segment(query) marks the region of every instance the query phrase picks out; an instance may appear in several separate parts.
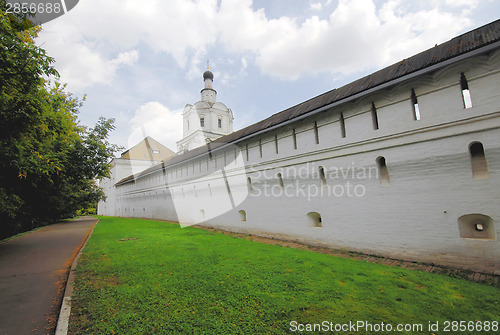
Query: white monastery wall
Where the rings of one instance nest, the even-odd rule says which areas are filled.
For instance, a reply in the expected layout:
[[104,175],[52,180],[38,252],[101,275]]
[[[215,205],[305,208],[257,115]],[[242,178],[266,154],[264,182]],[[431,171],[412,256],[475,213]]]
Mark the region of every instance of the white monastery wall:
[[[120,216],[153,218],[178,221],[181,211],[186,219],[185,224],[197,223],[227,230],[284,238],[336,248],[341,248],[409,260],[456,266],[500,274],[500,51],[487,56],[478,56],[379,91],[273,130],[253,136],[227,148],[213,151],[212,157],[204,156],[154,169],[116,186],[116,208],[103,214]],[[470,146],[475,141],[483,145],[488,174],[487,179],[473,179]],[[472,108],[464,108],[460,82],[462,72],[465,76],[471,93]],[[417,96],[421,120],[415,120],[411,99],[412,88]],[[380,157],[384,157],[389,180],[385,182],[383,167],[379,166]],[[458,218],[470,214],[482,214],[473,220],[466,218],[461,227]],[[376,129],[371,103],[375,105],[378,125]],[[217,212],[223,203],[231,205],[222,212]],[[343,134],[341,115],[345,126],[345,138]]]

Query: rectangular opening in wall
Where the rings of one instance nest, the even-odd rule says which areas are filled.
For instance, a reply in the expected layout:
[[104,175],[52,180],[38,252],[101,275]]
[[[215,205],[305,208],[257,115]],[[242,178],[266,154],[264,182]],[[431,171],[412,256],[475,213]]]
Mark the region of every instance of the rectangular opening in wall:
[[263,141],[259,140],[259,146],[260,158],[264,157],[263,156],[262,143],[262,142]]
[[343,113],[340,113],[340,118],[339,123],[340,121],[340,126],[341,134],[342,138],[345,138],[346,136],[346,131],[345,122],[344,118]]
[[292,132],[292,137],[293,141],[294,149],[297,149],[297,141],[296,132],[294,128]]
[[462,94],[464,109],[467,109],[472,107],[472,103],[470,91],[468,85],[468,83],[465,77],[464,73],[461,73],[461,77],[460,81]]
[[373,126],[374,130],[378,130],[379,129],[379,125],[378,120],[377,110],[374,104],[374,102],[372,102],[371,110]]
[[413,115],[414,120],[418,121],[419,120],[421,119],[421,115],[420,113],[419,106],[416,94],[413,88],[411,91],[411,99]]
[[247,143],[245,148],[246,152],[246,159],[248,162],[249,158],[249,150],[248,145]]
[[279,153],[278,138],[276,134],[275,137],[275,149],[277,155]]
[[316,144],[319,144],[319,134],[318,129],[317,122],[314,122],[314,132]]

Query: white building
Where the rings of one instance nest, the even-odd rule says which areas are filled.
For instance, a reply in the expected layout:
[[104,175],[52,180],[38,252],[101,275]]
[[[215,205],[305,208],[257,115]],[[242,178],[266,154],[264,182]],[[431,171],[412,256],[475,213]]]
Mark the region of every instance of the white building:
[[[219,139],[132,176],[122,179],[115,184],[116,199],[115,212],[107,215],[153,218],[178,221],[184,224],[200,224],[237,232],[251,233],[408,260],[461,267],[500,275],[500,205],[500,19],[337,89],[332,90]],[[195,113],[190,122],[200,122]]]
[[213,88],[213,81],[214,77],[212,72],[208,70],[203,73],[204,87],[201,91],[201,101],[196,102],[194,105],[187,104],[184,109],[183,114],[183,138],[177,144],[179,153],[183,153],[198,147],[203,146],[210,142],[233,132],[233,118],[232,111],[222,103],[216,101],[217,93]]

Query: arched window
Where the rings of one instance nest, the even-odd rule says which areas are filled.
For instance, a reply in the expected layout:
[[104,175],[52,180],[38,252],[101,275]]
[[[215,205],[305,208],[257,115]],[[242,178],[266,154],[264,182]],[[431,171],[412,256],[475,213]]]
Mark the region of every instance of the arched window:
[[247,219],[246,212],[244,210],[240,210],[239,212],[240,220],[243,221],[247,221]]
[[307,215],[310,227],[322,227],[322,219],[320,214],[316,212],[308,212]]
[[469,145],[469,149],[471,160],[471,165],[472,169],[473,179],[488,179],[489,177],[487,162],[485,157],[484,148],[481,142],[473,142]]
[[496,232],[495,225],[493,219],[489,216],[483,214],[475,213],[470,213],[462,216],[458,218],[459,233],[461,238],[487,239],[492,240],[496,240]]
[[380,185],[382,186],[386,186],[390,185],[390,180],[385,157],[381,156],[379,156],[376,160],[378,168],[379,174]]

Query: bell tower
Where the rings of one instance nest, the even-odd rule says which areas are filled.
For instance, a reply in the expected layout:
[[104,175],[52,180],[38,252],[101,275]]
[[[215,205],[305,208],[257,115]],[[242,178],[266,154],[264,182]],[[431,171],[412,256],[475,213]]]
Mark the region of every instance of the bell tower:
[[231,110],[222,103],[217,101],[217,92],[213,87],[214,75],[207,66],[207,70],[203,73],[204,87],[201,91],[201,100],[197,102],[193,105],[187,104],[184,109],[183,114],[183,138],[177,142],[178,152],[180,154],[201,146],[205,145],[209,142],[233,132],[233,115]]

